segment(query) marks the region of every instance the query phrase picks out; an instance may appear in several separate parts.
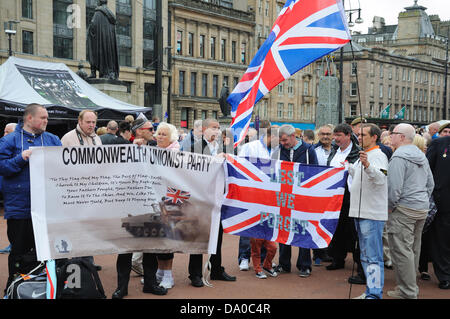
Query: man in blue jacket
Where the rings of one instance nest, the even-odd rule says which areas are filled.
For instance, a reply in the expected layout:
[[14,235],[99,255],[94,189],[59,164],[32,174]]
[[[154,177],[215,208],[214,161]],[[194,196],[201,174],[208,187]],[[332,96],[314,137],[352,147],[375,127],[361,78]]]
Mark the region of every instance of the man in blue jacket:
[[[279,136],[280,148],[272,154],[272,159],[276,159],[285,161],[296,162],[306,164],[318,164],[318,162],[314,146],[312,145],[296,139],[295,134],[295,129],[292,125],[284,124],[279,128]],[[310,249],[299,247],[299,254],[297,259],[296,266],[298,268],[300,277],[309,277],[311,273],[311,256]],[[291,246],[280,243],[279,246],[279,264],[275,269],[277,273],[289,273],[291,270]]]
[[43,106],[34,103],[29,105],[24,109],[23,121],[17,125],[15,131],[0,140],[0,173],[3,177],[4,209],[4,218],[7,219],[7,233],[8,239],[11,244],[11,251],[8,260],[8,265],[9,275],[6,288],[8,287],[15,273],[21,270],[22,264],[22,257],[30,253],[35,254],[35,246],[31,215],[30,179],[29,164],[29,159],[32,153],[29,148],[33,146],[61,146],[61,142],[59,138],[51,133],[45,132],[48,121],[48,115],[47,111]]

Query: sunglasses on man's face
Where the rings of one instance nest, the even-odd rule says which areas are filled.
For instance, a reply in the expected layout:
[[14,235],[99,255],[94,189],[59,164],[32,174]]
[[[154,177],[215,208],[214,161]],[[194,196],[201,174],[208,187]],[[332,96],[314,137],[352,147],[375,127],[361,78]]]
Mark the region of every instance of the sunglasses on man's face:
[[150,127],[146,128],[142,128],[140,129],[146,130],[153,131],[153,127]]

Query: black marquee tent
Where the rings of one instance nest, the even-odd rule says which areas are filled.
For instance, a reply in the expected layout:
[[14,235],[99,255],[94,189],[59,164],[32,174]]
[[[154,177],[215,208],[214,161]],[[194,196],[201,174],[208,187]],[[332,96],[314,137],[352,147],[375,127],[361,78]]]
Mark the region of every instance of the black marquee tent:
[[95,110],[98,114],[99,119],[116,120],[123,120],[128,113],[135,116],[142,112],[149,118],[151,114],[151,108],[129,104],[109,96],[93,87],[81,78],[66,65],[62,63],[55,63],[10,57],[7,61],[0,66],[0,117],[17,118],[21,117],[25,106],[30,103],[38,103],[46,107],[51,120],[75,120],[83,109]]

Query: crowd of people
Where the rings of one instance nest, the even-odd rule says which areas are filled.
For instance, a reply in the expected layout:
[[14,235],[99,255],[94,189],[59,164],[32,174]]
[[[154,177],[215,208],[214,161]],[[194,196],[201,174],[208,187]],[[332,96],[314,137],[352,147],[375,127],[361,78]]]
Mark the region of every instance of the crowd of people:
[[[325,125],[315,130],[299,130],[288,124],[276,126],[267,121],[260,121],[258,129],[250,128],[245,140],[237,148],[233,148],[233,138],[230,129],[221,130],[218,120],[210,118],[194,121],[192,130],[188,131],[155,118],[149,121],[142,113],[136,119],[130,115],[120,122],[110,121],[106,127],[97,128],[97,114],[89,109],[80,112],[76,128],[68,132],[61,138],[46,131],[48,120],[47,110],[39,104],[30,104],[25,109],[22,122],[8,124],[0,141],[0,170],[2,191],[4,200],[4,217],[7,221],[7,235],[10,245],[8,260],[8,278],[5,291],[20,268],[24,256],[35,252],[35,247],[31,216],[29,161],[32,146],[71,146],[121,144],[149,145],[161,148],[220,156],[225,153],[243,156],[289,161],[312,165],[340,166],[348,164],[349,172],[337,227],[328,248],[319,249],[298,248],[296,263],[300,278],[312,275],[312,265],[318,266],[327,261],[326,269],[330,271],[343,268],[348,252],[352,253],[357,274],[348,278],[348,283],[366,285],[366,292],[357,298],[378,299],[383,297],[385,268],[394,270],[397,285],[395,290],[388,291],[386,295],[397,298],[412,299],[418,298],[417,271],[421,280],[431,280],[427,264],[432,264],[441,289],[450,289],[450,212],[448,208],[450,184],[449,160],[446,155],[450,147],[450,124],[431,123],[426,130],[403,123],[382,130],[376,125],[358,117],[351,124]],[[128,293],[128,286],[131,270],[142,276],[143,292],[164,296],[175,285],[172,269],[174,254],[135,253],[117,255],[117,288],[112,295],[112,299],[123,299]],[[239,237],[238,262],[240,271],[248,271],[251,263],[258,280],[291,272],[292,246],[255,238]],[[236,277],[228,274],[222,265],[221,251],[223,230],[220,225],[216,254],[211,256],[210,280],[236,281]],[[189,260],[189,278],[193,287],[204,287],[202,254],[191,254]],[[88,260],[95,265],[93,256],[87,256]],[[279,260],[274,261],[278,250]]]

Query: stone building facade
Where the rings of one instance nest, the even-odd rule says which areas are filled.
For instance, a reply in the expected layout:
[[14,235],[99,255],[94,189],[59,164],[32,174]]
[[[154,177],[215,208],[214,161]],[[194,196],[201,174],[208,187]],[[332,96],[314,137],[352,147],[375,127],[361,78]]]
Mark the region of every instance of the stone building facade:
[[441,21],[437,15],[428,16],[425,7],[418,5],[416,0],[413,6],[407,7],[398,15],[398,24],[386,26],[382,17],[375,17],[373,26],[369,29],[367,34],[352,34],[354,45],[353,55],[347,46],[344,54],[343,103],[346,117],[352,118],[360,115],[355,69],[358,69],[359,86],[361,101],[362,116],[377,118],[381,112],[387,105],[391,104],[390,119],[405,105],[405,120],[419,125],[443,119],[446,47],[446,34],[450,21]]
[[[90,67],[86,57],[86,48],[87,28],[97,5],[97,0],[25,0],[21,1],[0,1],[0,22],[17,21],[16,27],[17,33],[13,38],[12,49],[17,57],[64,63],[76,73],[79,63],[84,64],[84,71],[89,74]],[[117,26],[116,30],[119,53],[120,74],[118,79],[125,82],[128,90],[124,98],[126,102],[137,105],[151,106],[155,103],[156,65],[155,61],[158,53],[158,45],[156,41],[158,29],[157,24],[157,14],[162,14],[162,21],[167,21],[168,6],[166,1],[161,1],[162,7],[159,13],[157,11],[157,0],[145,0],[141,1],[127,0],[108,0],[108,7],[116,14]],[[163,59],[161,101],[163,112],[167,110],[169,75],[171,71],[163,66],[167,66],[167,51],[161,50]],[[4,32],[0,32],[0,64],[8,58],[8,40]],[[163,46],[167,47],[168,27],[163,25]]]
[[170,117],[171,122],[182,127],[192,128],[194,120],[199,119],[223,117],[218,101],[221,89],[225,83],[231,91],[237,84],[244,73],[255,51],[254,44],[254,14],[248,10],[245,0],[231,2],[191,0],[168,0],[169,14],[172,74],[171,85],[172,96],[171,100]]

